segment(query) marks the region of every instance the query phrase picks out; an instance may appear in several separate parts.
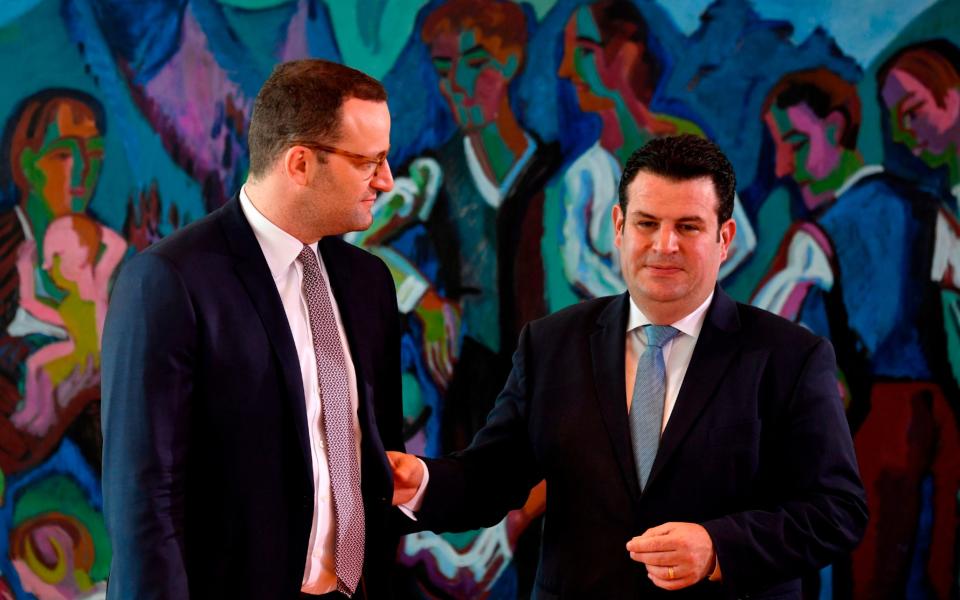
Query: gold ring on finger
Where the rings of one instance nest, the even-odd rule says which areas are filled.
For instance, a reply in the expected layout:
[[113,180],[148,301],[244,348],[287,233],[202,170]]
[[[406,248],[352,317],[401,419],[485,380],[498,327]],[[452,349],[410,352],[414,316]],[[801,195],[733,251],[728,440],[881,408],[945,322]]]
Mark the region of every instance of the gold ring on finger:
[[668,575],[667,579],[672,581],[675,577],[674,567],[670,566],[669,568],[668,566]]

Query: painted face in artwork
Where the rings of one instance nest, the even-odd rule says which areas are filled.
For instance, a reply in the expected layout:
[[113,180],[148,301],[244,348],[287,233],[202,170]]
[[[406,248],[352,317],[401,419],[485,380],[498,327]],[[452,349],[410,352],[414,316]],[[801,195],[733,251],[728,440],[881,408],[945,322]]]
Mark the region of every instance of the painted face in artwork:
[[481,43],[473,29],[457,32],[443,32],[430,42],[431,60],[440,80],[440,90],[448,103],[456,121],[462,130],[469,131],[481,128],[496,120],[499,112],[506,104],[509,83],[518,70],[521,57],[514,53],[509,54],[506,60],[501,62]]
[[944,98],[938,100],[928,87],[908,72],[894,67],[883,83],[881,97],[888,112],[893,140],[906,146],[917,156],[933,167],[941,166],[952,154],[956,154],[960,140],[960,89],[955,87],[948,90]]
[[[31,188],[31,200],[25,208],[32,223],[36,224],[45,223],[59,216],[85,211],[93,194],[99,177],[103,156],[103,139],[90,110],[82,104],[74,100],[63,100],[56,109],[55,117],[45,130],[42,145],[37,152],[28,147],[20,154],[20,167]],[[37,197],[42,202],[34,202]]]
[[784,108],[774,105],[763,118],[774,141],[776,150],[776,173],[778,177],[791,176],[799,186],[805,202],[809,208],[814,208],[820,204],[833,198],[835,190],[843,184],[843,174],[839,168],[843,154],[843,149],[839,142],[845,123],[844,116],[836,111],[823,118],[819,117],[805,102]]
[[642,56],[643,46],[632,42],[624,42],[617,54],[611,58],[606,55],[598,26],[589,6],[581,6],[571,16],[564,30],[564,53],[557,76],[568,80],[574,85],[581,108],[588,112],[599,112],[615,106],[615,100],[620,94],[617,90],[625,82],[629,80],[629,74],[633,64]]

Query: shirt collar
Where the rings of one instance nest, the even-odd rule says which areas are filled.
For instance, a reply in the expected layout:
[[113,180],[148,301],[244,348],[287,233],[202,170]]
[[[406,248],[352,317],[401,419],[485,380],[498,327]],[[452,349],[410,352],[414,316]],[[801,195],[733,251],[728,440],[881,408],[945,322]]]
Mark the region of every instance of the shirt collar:
[[[694,338],[697,338],[702,328],[706,316],[706,312],[714,296],[715,292],[711,292],[707,298],[701,305],[688,315],[670,324],[681,332]],[[627,330],[628,333],[638,328],[652,323],[650,319],[639,309],[632,297],[630,297]]]
[[[272,276],[275,281],[287,274],[288,270],[296,260],[302,250],[304,244],[266,218],[253,204],[246,192],[244,185],[239,194],[241,208],[257,239],[266,260]],[[318,243],[314,243],[309,246],[316,252]]]

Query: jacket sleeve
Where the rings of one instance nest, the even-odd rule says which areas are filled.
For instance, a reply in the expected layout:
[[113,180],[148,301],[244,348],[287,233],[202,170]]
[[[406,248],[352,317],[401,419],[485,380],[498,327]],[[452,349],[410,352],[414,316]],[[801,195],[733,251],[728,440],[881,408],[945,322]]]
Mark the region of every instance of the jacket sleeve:
[[537,467],[529,436],[528,415],[531,390],[530,374],[527,370],[532,350],[530,330],[528,325],[521,332],[518,347],[513,357],[513,366],[506,383],[485,423],[468,448],[445,458],[425,460],[430,476],[421,509],[417,514],[419,527],[436,531],[460,531],[495,525],[510,511],[523,505],[532,487],[543,478]]
[[762,492],[764,500],[755,508],[703,523],[714,543],[725,586],[731,596],[739,596],[823,566],[853,549],[863,535],[867,520],[865,493],[860,479],[852,440],[838,392],[834,354],[830,343],[821,339],[806,355],[794,388],[787,399],[784,413],[785,425],[773,456],[763,457],[775,472],[774,485]]
[[148,252],[132,258],[122,270],[114,288],[104,329],[102,363],[103,488],[106,520],[114,552],[107,594],[110,599],[189,599],[184,553],[184,478],[189,436],[190,401],[195,360],[196,317],[185,284],[167,259]]

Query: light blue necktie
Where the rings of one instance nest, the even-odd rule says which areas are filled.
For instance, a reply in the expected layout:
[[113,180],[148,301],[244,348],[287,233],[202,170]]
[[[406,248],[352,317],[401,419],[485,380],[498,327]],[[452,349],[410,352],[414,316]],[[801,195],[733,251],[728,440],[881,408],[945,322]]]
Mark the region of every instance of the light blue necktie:
[[647,344],[638,361],[630,413],[630,426],[632,447],[641,491],[646,486],[659,446],[665,395],[665,365],[661,347],[681,332],[670,326],[645,325]]

